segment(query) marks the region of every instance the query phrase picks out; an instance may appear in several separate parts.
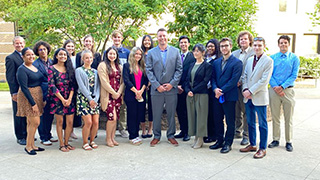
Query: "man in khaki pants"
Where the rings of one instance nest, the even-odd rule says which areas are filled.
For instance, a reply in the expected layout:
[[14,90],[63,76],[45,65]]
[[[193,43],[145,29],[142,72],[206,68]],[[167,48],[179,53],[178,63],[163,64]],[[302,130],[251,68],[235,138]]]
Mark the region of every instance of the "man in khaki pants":
[[285,130],[286,150],[290,152],[293,151],[292,140],[292,118],[294,110],[295,103],[294,96],[294,82],[297,76],[299,69],[300,61],[298,57],[293,53],[288,51],[290,44],[290,37],[286,35],[281,35],[278,40],[278,45],[280,49],[280,52],[270,56],[274,61],[274,67],[270,82],[269,95],[271,112],[273,124],[273,141],[267,146],[271,148],[279,146],[280,134],[280,110],[281,104],[283,107],[284,116],[285,124]]

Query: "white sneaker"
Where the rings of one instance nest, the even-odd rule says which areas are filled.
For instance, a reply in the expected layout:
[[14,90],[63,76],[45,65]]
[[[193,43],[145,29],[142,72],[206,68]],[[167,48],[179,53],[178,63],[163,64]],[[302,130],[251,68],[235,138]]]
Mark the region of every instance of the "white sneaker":
[[49,141],[41,141],[41,145],[42,144],[46,146],[48,146],[52,145],[52,142],[48,140]]
[[54,137],[51,137],[50,140],[52,142],[58,142],[58,139]]
[[129,136],[128,132],[126,130],[123,130],[119,131],[121,135],[122,138],[128,138]]

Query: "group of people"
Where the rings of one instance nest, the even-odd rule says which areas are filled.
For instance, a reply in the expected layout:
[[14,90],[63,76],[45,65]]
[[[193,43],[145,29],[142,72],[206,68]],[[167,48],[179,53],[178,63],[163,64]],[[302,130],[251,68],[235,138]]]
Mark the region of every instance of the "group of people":
[[[269,102],[273,121],[273,141],[269,144],[269,148],[279,146],[280,132],[280,107],[283,106],[285,120],[286,142],[286,149],[292,152],[292,117],[294,106],[294,93],[293,88],[299,67],[299,60],[296,55],[288,51],[291,39],[287,36],[280,36],[278,43],[280,52],[270,57],[264,53],[265,41],[262,37],[254,37],[247,31],[240,32],[237,41],[240,49],[232,52],[233,42],[228,38],[209,40],[206,45],[196,44],[189,53],[190,39],[186,36],[180,36],[179,41],[180,50],[168,44],[167,31],[162,28],[157,31],[158,46],[153,47],[153,39],[149,35],[143,36],[141,48],[136,46],[130,51],[122,46],[123,35],[119,30],[112,33],[113,46],[107,49],[102,56],[94,50],[94,39],[90,34],[84,37],[84,50],[75,55],[75,43],[71,40],[67,40],[62,47],[55,51],[53,61],[47,57],[51,49],[49,44],[43,41],[37,42],[33,49],[24,47],[24,38],[17,36],[13,41],[15,52],[6,58],[7,79],[12,97],[15,133],[19,144],[26,140],[25,151],[32,156],[45,149],[34,145],[34,135],[38,127],[42,145],[49,145],[54,140],[51,134],[52,119],[54,115],[57,121],[56,128],[61,151],[66,152],[76,149],[68,143],[70,137],[73,133],[73,127],[81,126],[81,118],[84,123],[82,129],[83,149],[88,151],[99,147],[94,141],[99,125],[99,117],[100,111],[105,112],[107,117],[106,132],[106,145],[111,147],[120,145],[115,139],[115,132],[119,121],[119,128],[124,136],[127,125],[129,134],[129,142],[134,145],[139,145],[143,142],[139,135],[140,125],[142,130],[141,138],[149,138],[154,137],[150,144],[152,148],[160,142],[162,114],[165,108],[168,122],[167,136],[168,142],[175,146],[179,144],[176,139],[181,137],[183,141],[189,141],[191,136],[195,136],[192,148],[201,148],[203,144],[215,142],[209,149],[220,149],[220,153],[228,153],[231,149],[234,138],[243,137],[240,145],[248,145],[239,152],[256,152],[253,158],[263,158],[266,154],[268,132],[267,117],[267,106]],[[260,136],[259,150],[256,145],[256,112],[258,117]],[[180,126],[180,133],[176,135],[175,116],[176,111]],[[146,106],[148,106],[148,130],[145,121]],[[40,57],[34,62],[35,55]],[[225,131],[224,119],[227,126]]]

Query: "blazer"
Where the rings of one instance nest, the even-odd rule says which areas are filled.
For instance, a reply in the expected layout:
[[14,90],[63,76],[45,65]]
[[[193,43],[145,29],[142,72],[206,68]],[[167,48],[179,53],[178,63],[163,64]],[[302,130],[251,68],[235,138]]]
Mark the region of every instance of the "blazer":
[[95,75],[94,93],[93,94],[90,92],[89,81],[88,77],[86,73],[81,66],[75,70],[75,75],[78,86],[78,93],[81,93],[88,99],[89,103],[92,99],[93,100],[97,103],[98,103],[100,96],[100,84],[99,82],[97,70],[93,69],[92,69]]
[[13,53],[9,55],[5,58],[6,74],[6,79],[8,83],[10,91],[10,94],[15,94],[18,92],[19,88],[19,84],[16,77],[17,70],[19,67],[24,62],[20,54],[16,51],[13,52]]
[[191,86],[191,72],[195,64],[194,62],[190,67],[188,71],[187,77],[185,83],[185,92],[187,93],[190,91],[194,93],[192,94],[207,94],[208,92],[208,90],[207,85],[210,80],[212,76],[212,66],[208,63],[204,61],[199,67],[196,72],[194,78],[193,86]]
[[238,100],[238,96],[237,83],[239,80],[242,73],[242,65],[243,65],[242,61],[235,57],[235,56],[231,55],[227,61],[227,62],[223,70],[221,69],[221,65],[223,57],[223,56],[213,62],[213,70],[211,82],[213,93],[216,88],[218,88],[222,89],[222,93],[224,93],[225,101],[236,101]]
[[[107,67],[105,62],[101,62],[98,67],[98,72],[101,86],[100,89],[101,98],[100,99],[102,111],[106,111],[109,101],[109,97],[110,93],[112,95],[118,93],[111,87],[109,77],[107,70]],[[124,87],[123,78],[121,77],[121,81],[120,89],[117,91],[121,94],[122,94]],[[120,64],[120,71],[122,71],[122,67]]]
[[[253,48],[252,47],[248,47],[248,51],[246,55],[245,54],[243,61],[242,59],[243,64],[243,68],[242,75],[243,77],[244,70],[246,66],[247,62],[247,60],[251,57],[255,55],[255,52]],[[232,53],[235,57],[239,59],[241,51],[241,49],[239,49],[232,52]],[[240,83],[242,79],[243,78],[240,78]]]
[[[268,56],[264,53],[259,60],[256,65],[253,71],[252,70],[253,65],[254,57],[251,57],[248,59],[244,74],[242,78],[243,86],[243,90],[247,89],[252,93],[251,98],[252,96],[252,103],[257,106],[264,106],[268,105],[269,101],[268,86],[269,81],[271,77],[273,69],[273,60]],[[244,98],[242,102],[247,103],[248,99]]]
[[[93,63],[91,65],[92,68],[97,69],[98,66],[101,61],[101,57],[100,53],[97,53],[97,51],[94,55],[93,59]],[[76,54],[76,68],[81,67],[83,63],[81,61],[81,56],[82,52],[80,52]]]
[[[159,46],[156,47],[148,51],[148,54],[146,62],[146,72],[149,80],[151,84],[151,95],[163,95],[161,94],[169,95],[173,95],[178,93],[177,86],[180,80],[182,73],[182,64],[179,50],[178,49],[168,45],[167,48],[166,64],[164,66]],[[157,92],[157,88],[161,85],[166,83],[170,83],[173,87],[170,91],[161,93]]]
[[[37,59],[33,62],[33,65],[43,74],[44,78],[41,85],[41,88],[43,92],[43,99],[46,100],[48,93],[48,72],[45,66],[40,58],[39,58]],[[52,65],[52,61],[49,57],[48,59],[49,63],[49,66]]]
[[183,90],[185,87],[184,88],[185,83],[188,73],[190,66],[191,65],[194,63],[195,63],[196,59],[194,57],[192,52],[188,52],[182,64],[182,69],[183,67],[182,72],[181,78],[179,84],[180,85],[182,85]]
[[[132,87],[136,87],[136,85],[135,78],[133,73],[130,73],[130,67],[129,63],[125,63],[123,67],[123,79],[125,86],[124,101],[128,102],[137,101],[135,97],[135,93],[132,91],[131,90]],[[148,79],[146,76],[146,74],[143,74],[140,83],[140,90],[144,84],[147,88],[148,84]],[[147,92],[146,88],[142,95],[145,101],[146,99],[146,90]]]

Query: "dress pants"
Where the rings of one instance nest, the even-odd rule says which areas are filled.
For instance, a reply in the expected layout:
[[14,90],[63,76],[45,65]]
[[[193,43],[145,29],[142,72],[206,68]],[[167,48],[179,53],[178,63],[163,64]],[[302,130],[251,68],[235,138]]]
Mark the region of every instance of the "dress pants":
[[27,124],[26,117],[22,117],[16,116],[17,112],[17,103],[16,101],[12,101],[13,115],[14,125],[14,129],[15,135],[17,139],[26,139],[27,135]]
[[180,126],[181,134],[188,134],[188,115],[186,101],[187,93],[185,92],[180,93],[182,94],[178,94],[178,98],[177,107],[176,109],[179,122]]
[[167,132],[167,138],[174,138],[175,130],[176,132],[175,121],[175,114],[177,103],[177,94],[169,95],[163,93],[160,95],[152,95],[152,100],[153,120],[153,128],[154,138],[160,140],[161,138],[161,117],[163,112],[164,106],[165,104],[165,107],[167,114],[168,127]]
[[285,124],[285,139],[287,143],[291,143],[292,139],[293,129],[292,119],[294,110],[295,102],[294,98],[295,94],[294,89],[292,88],[288,88],[284,89],[284,91],[285,95],[283,97],[279,96],[270,86],[269,91],[269,96],[270,106],[273,124],[273,140],[279,141],[280,139],[280,110],[281,104],[283,107],[284,116]]
[[[147,96],[148,100],[147,104],[148,108],[148,121],[153,121],[152,107],[151,96],[150,92],[151,94],[150,90],[151,92],[151,90],[151,86],[147,92]],[[143,122],[145,122],[144,120]]]
[[248,127],[246,114],[245,105],[243,101],[242,86],[239,86],[238,89],[238,100],[236,103],[236,109],[235,122],[235,126],[236,134],[241,134],[242,132],[243,138],[248,138]]
[[253,104],[251,99],[249,99],[247,103],[245,105],[247,117],[248,127],[249,133],[249,137],[250,145],[252,146],[256,146],[256,112],[258,116],[259,130],[260,134],[260,138],[259,149],[263,149],[265,150],[267,146],[268,131],[267,116],[267,106],[256,106]]
[[[233,142],[235,130],[235,101],[225,101],[225,102],[221,104],[217,98],[214,98],[213,103],[214,122],[216,137],[217,135],[217,142],[221,142],[220,143],[224,142],[226,144],[224,145],[229,145],[231,146]],[[224,125],[223,121],[225,115],[226,119],[227,129],[225,134],[224,132]]]
[[117,122],[118,126],[118,130],[120,131],[122,130],[126,130],[127,122],[127,117],[126,119],[127,115],[126,105],[127,104],[123,103],[120,108],[120,116],[118,121]]
[[212,139],[216,139],[216,137],[214,129],[214,123],[213,106],[213,98],[215,98],[210,95],[213,93],[212,88],[210,88],[209,91],[209,97],[208,108],[209,106],[208,112],[207,129],[208,137]]
[[127,122],[129,135],[129,139],[131,140],[136,138],[139,137],[139,127],[141,120],[142,122],[144,118],[145,119],[146,104],[145,100],[144,102],[132,101],[128,101],[130,102],[126,102],[127,112]]
[[52,135],[51,133],[52,125],[53,120],[54,116],[53,114],[50,114],[50,109],[49,104],[51,104],[47,102],[46,106],[44,107],[44,111],[41,117],[40,118],[40,124],[38,128],[38,131],[40,136],[40,140],[43,141],[47,141],[51,139]]

